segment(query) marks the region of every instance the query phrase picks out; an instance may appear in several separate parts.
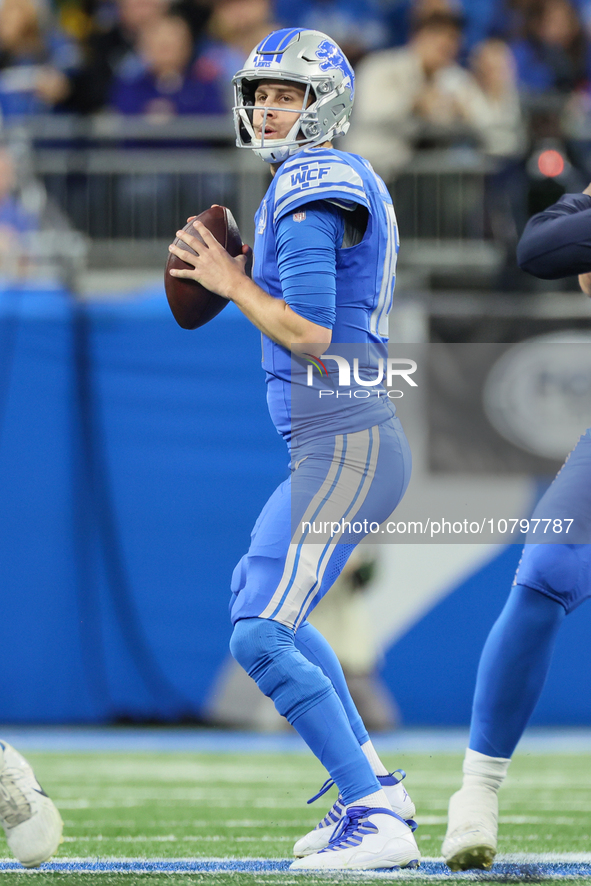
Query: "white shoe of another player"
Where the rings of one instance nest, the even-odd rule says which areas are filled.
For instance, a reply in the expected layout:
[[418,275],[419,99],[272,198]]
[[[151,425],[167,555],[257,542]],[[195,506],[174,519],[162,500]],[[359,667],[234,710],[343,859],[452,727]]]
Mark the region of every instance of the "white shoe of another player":
[[391,810],[381,807],[349,806],[327,847],[311,855],[296,859],[289,868],[293,870],[330,870],[355,869],[362,870],[412,868],[418,867],[420,860],[420,854],[412,831],[403,819]]
[[480,787],[462,788],[451,797],[449,805],[448,828],[442,847],[442,854],[447,865],[453,871],[462,871],[474,868],[487,870],[491,868],[497,851],[498,805],[497,791],[484,786]]
[[[338,798],[327,814],[318,824],[315,828],[295,843],[293,852],[296,857],[303,857],[319,851],[327,846],[345,810],[345,805],[339,793]],[[416,824],[413,820],[416,812],[414,804],[402,784],[406,774],[403,770],[397,770],[387,775],[377,777],[380,784],[385,793],[393,811],[407,822],[412,831],[416,830]],[[334,783],[334,779],[328,779],[317,794],[309,800],[308,804],[312,803],[332,787]]]
[[22,755],[6,742],[0,742],[0,821],[5,832],[9,848],[21,864],[28,868],[37,867],[52,856],[62,840],[63,823],[56,807],[40,786],[31,767]]

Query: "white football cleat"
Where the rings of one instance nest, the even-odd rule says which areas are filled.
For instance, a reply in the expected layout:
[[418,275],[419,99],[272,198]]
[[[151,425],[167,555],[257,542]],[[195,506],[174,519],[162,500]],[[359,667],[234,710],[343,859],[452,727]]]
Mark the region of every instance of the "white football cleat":
[[[340,794],[327,814],[318,824],[315,828],[295,843],[293,852],[296,857],[303,857],[319,851],[327,846],[345,810],[345,805]],[[413,819],[416,813],[415,806],[401,782],[407,776],[403,770],[397,770],[385,776],[377,776],[379,782],[387,797],[393,811],[407,822],[412,830],[416,830],[416,824]],[[334,783],[334,779],[328,779],[317,794],[306,802],[312,803],[332,787]]]
[[40,786],[31,767],[22,755],[7,743],[0,741],[0,821],[5,832],[9,848],[20,863],[27,868],[37,867],[53,855],[62,841],[63,822],[56,807]]
[[487,870],[491,868],[497,851],[498,807],[497,791],[487,786],[471,787],[458,790],[450,799],[447,833],[442,846],[442,854],[447,865],[453,871],[462,871],[474,868]]
[[390,810],[382,807],[349,806],[327,847],[317,852],[295,860],[289,870],[330,870],[355,869],[359,870],[417,868],[420,862],[420,854],[412,831],[403,819]]

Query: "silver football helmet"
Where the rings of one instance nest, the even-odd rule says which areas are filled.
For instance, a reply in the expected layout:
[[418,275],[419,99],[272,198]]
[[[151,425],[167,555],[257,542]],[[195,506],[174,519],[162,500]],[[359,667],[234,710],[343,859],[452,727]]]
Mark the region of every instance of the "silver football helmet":
[[[347,133],[354,95],[354,73],[343,52],[331,38],[320,32],[306,29],[290,28],[272,32],[252,51],[243,68],[233,78],[235,101],[233,111],[238,147],[251,149],[267,163],[280,163],[302,148],[321,144]],[[256,137],[253,125],[255,93],[259,81],[276,80],[299,83],[305,90],[302,109],[294,112],[295,122],[285,139],[265,139],[266,111],[286,109],[257,106],[264,113],[260,139]]]

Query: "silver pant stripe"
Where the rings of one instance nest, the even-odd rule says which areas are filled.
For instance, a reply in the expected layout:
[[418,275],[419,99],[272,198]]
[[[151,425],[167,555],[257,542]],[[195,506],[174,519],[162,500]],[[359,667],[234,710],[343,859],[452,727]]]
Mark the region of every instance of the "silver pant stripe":
[[[342,455],[342,436],[338,453],[336,447],[329,474],[321,489],[307,509],[302,522],[326,523],[353,522],[359,510],[364,503],[375,475],[379,449],[379,431],[374,428],[347,435],[347,446],[345,458],[337,483],[317,514],[317,509],[334,481]],[[330,527],[319,543],[307,540],[310,535],[299,526],[291,542],[283,574],[272,604],[266,608],[263,617],[269,617],[274,612],[288,587],[288,592],[273,619],[295,628],[304,617],[309,597],[317,592],[322,582],[326,568],[342,533],[330,537]],[[371,459],[367,464],[371,444]]]

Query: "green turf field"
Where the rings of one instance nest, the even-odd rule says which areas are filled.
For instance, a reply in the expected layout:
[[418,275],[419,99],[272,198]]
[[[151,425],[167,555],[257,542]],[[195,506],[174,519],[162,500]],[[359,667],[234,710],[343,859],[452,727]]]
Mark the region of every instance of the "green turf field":
[[[57,859],[122,857],[145,858],[289,858],[294,840],[316,824],[333,800],[334,790],[310,807],[305,800],[317,791],[326,774],[311,756],[300,755],[135,753],[131,754],[27,754],[40,780],[60,809],[65,823],[65,840]],[[501,795],[500,852],[534,853],[551,852],[591,853],[591,755],[516,755]],[[386,756],[385,763],[408,771],[406,785],[418,808],[418,843],[424,857],[438,857],[445,826],[447,800],[460,783],[461,756],[448,754]],[[65,874],[36,872],[34,882],[119,884],[160,883],[259,884],[286,886],[293,883],[338,882],[336,875],[235,874]],[[32,876],[28,873],[0,873],[7,886]],[[362,874],[362,880],[374,879],[371,874]],[[448,882],[461,879],[450,875]]]

